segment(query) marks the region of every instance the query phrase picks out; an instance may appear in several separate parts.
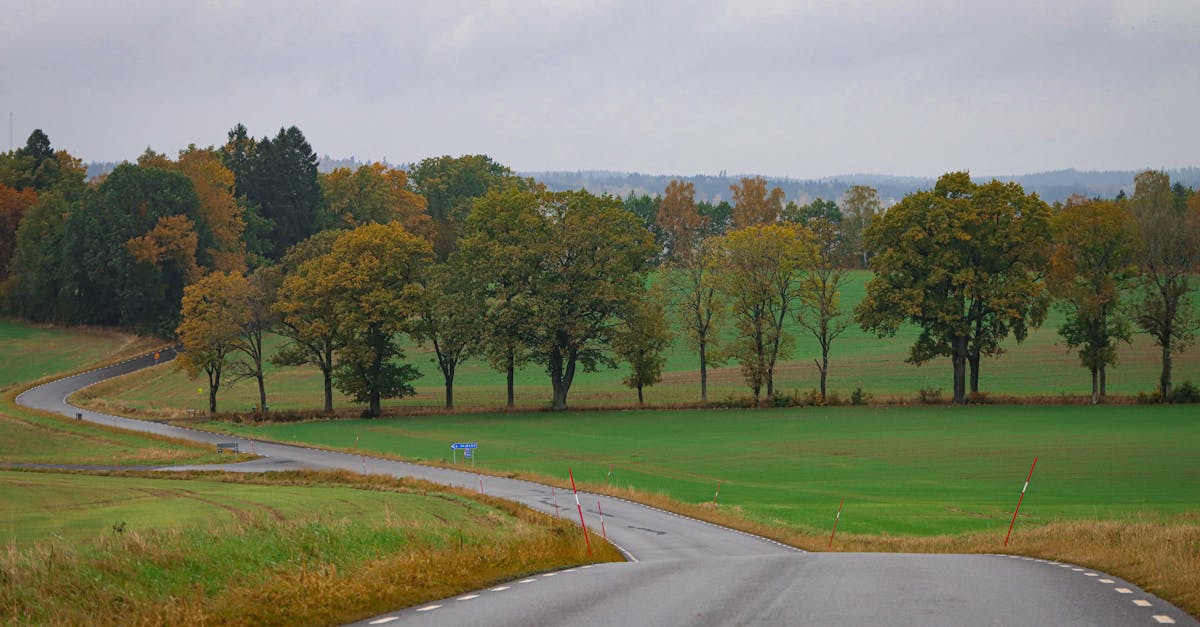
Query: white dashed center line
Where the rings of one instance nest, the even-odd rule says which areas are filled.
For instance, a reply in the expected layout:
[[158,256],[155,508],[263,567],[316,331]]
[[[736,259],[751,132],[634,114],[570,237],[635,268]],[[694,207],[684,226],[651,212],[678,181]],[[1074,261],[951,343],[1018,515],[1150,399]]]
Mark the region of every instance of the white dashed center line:
[[468,595],[455,599],[458,601],[466,601],[474,599],[479,597],[481,595],[475,594],[471,594],[473,595]]
[[1115,591],[1122,594],[1131,594],[1132,592],[1130,589],[1126,588],[1114,588]]
[[536,579],[527,579],[517,582],[520,584],[525,584],[532,583],[536,581]]
[[1132,602],[1139,607],[1149,607],[1152,605],[1149,601],[1139,599]]
[[397,620],[400,617],[393,616],[391,617],[387,617],[373,621],[368,624],[373,625],[383,624]]
[[1098,573],[1085,573],[1086,576],[1091,577],[1097,577],[1099,576]]
[[558,573],[546,573],[541,576],[545,577],[552,577],[556,575]]
[[1114,580],[1109,579],[1105,578],[1107,579],[1101,579],[1097,580],[1101,583],[1108,584],[1113,584]]
[[437,609],[441,607],[441,605],[431,605],[416,609],[417,612],[424,612],[433,610]]
[[1168,616],[1162,615],[1154,615],[1153,617],[1158,623],[1163,624],[1173,624],[1176,622]]
[[490,591],[497,592],[498,592],[510,589],[510,586],[501,586],[490,589]]

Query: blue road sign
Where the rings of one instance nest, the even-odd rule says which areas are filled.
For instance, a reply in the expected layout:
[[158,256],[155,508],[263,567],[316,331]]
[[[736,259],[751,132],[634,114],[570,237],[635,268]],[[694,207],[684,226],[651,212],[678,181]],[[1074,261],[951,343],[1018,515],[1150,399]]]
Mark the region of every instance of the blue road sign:
[[464,452],[464,459],[471,459],[473,458],[472,453],[472,449],[465,449]]
[[451,448],[456,450],[461,449],[473,449],[478,448],[477,443],[473,442],[468,442],[466,443],[452,443]]

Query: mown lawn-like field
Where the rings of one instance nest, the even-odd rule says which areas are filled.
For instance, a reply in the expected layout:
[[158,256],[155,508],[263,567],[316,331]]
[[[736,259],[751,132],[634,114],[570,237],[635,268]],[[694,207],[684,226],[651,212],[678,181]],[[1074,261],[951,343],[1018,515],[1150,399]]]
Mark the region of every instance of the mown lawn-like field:
[[1040,459],[1021,513],[1024,526],[1059,520],[1104,519],[1196,522],[1200,515],[1200,413],[1195,406],[980,406],[938,407],[856,407],[738,410],[678,410],[431,416],[251,426],[223,426],[242,434],[350,449],[357,444],[363,450],[437,462],[451,462],[450,442],[477,441],[476,465],[493,473],[517,472],[563,478],[572,467],[577,481],[659,492],[689,503],[711,502],[720,482],[719,504],[738,507],[747,517],[800,530],[827,529],[841,498],[846,502],[840,529],[850,533],[931,535],[1006,529],[1018,494],[1035,455]]
[[[828,387],[845,400],[856,387],[879,400],[914,399],[923,388],[941,389],[948,398],[952,388],[950,362],[942,358],[918,367],[904,362],[917,331],[909,327],[893,338],[879,338],[852,325],[833,344]],[[1020,345],[1010,338],[1003,356],[983,360],[981,389],[993,396],[1039,397],[1055,401],[1064,396],[1090,396],[1090,376],[1056,334],[1063,316],[1053,309],[1045,324]],[[168,415],[190,409],[206,409],[206,383],[190,379],[172,367],[161,367],[91,391],[109,406]],[[1108,371],[1108,389],[1111,394],[1130,395],[1155,390],[1162,354],[1146,335],[1137,335],[1132,344],[1119,347],[1119,363]],[[698,359],[679,334],[668,351],[663,382],[646,390],[646,404],[661,406],[699,401]],[[268,404],[276,410],[303,410],[320,408],[323,399],[320,373],[313,367],[270,368],[267,382]],[[504,375],[490,368],[483,359],[473,359],[460,366],[455,382],[456,405],[461,408],[502,408],[505,402]],[[620,383],[627,373],[623,368],[577,373],[568,401],[573,407],[633,406],[637,393]],[[818,373],[812,361],[819,355],[817,342],[795,323],[788,324],[797,342],[792,357],[780,364],[776,377],[777,389],[784,394],[801,393],[819,387]],[[420,368],[424,376],[416,382],[416,397],[384,402],[391,407],[442,406],[445,397],[442,380],[430,349],[410,346],[407,360]],[[551,396],[548,375],[537,365],[528,365],[517,374],[516,405],[526,409],[547,407]],[[735,364],[709,372],[709,400],[713,401],[750,396]],[[219,411],[242,412],[258,403],[256,384],[248,381],[221,388],[218,405]],[[1174,381],[1200,383],[1200,347],[1175,356]],[[863,299],[869,272],[852,272],[843,293],[844,308],[848,313]],[[343,408],[353,405],[350,400],[339,395],[334,404]],[[282,339],[270,338],[271,354]],[[1200,315],[1200,294],[1197,290],[1194,304]]]

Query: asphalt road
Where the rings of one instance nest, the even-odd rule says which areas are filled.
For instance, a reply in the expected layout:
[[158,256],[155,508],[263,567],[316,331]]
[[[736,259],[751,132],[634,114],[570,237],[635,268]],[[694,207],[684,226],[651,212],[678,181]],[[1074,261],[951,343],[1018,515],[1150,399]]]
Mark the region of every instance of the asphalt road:
[[[367,619],[359,625],[942,625],[1200,625],[1177,608],[1123,580],[1069,564],[1014,556],[806,553],[769,540],[610,497],[580,493],[589,528],[599,528],[597,503],[601,501],[608,538],[624,552],[630,561],[546,573],[456,597]],[[213,467],[241,472],[323,468],[416,477],[444,484],[458,485],[516,501],[549,514],[578,517],[572,495],[535,483],[228,436],[99,413],[73,407],[65,401],[71,393],[103,380],[155,364],[149,356],[42,385],[17,397],[17,403],[102,424],[210,443],[237,442],[241,451],[260,455],[256,461]],[[164,351],[164,363],[174,355]]]

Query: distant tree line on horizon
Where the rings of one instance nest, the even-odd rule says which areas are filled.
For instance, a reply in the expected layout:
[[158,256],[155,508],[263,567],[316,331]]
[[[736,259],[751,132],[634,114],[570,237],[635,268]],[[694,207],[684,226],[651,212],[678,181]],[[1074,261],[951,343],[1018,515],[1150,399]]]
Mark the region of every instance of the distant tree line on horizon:
[[[982,357],[998,356],[1007,337],[1022,341],[1054,305],[1067,316],[1059,332],[1092,375],[1094,402],[1105,396],[1105,372],[1138,327],[1163,349],[1159,397],[1172,399],[1171,358],[1194,342],[1197,326],[1188,283],[1200,262],[1200,196],[1155,170],[1137,175],[1133,194],[1107,199],[1073,196],[1052,206],[1012,182],[974,182],[966,172],[946,173],[929,189],[909,193],[888,209],[871,186],[850,185],[836,201],[819,198],[800,204],[759,176],[729,184],[729,201],[698,201],[693,181],[670,180],[660,194],[596,195],[583,189],[555,191],[482,155],[429,158],[402,169],[374,163],[319,172],[317,156],[296,126],[257,140],[239,123],[220,147],[187,147],[172,158],[149,149],[137,160],[88,181],[82,163],[35,130],[23,148],[0,155],[0,304],[10,314],[45,323],[112,325],[179,339],[186,349],[179,363],[194,376],[207,376],[211,412],[228,378],[258,380],[261,407],[268,406],[263,363],[310,365],[323,373],[326,411],[335,386],[379,416],[382,400],[411,395],[418,372],[401,350],[403,336],[433,350],[451,407],[456,370],[465,359],[482,358],[506,376],[510,407],[515,369],[538,364],[551,379],[553,409],[564,409],[576,372],[625,364],[637,396],[660,380],[674,327],[699,357],[700,400],[707,401],[707,368],[728,361],[737,363],[756,404],[776,398],[775,368],[795,351],[790,322],[811,333],[822,351],[816,359],[823,400],[833,342],[853,322],[884,337],[909,324],[921,330],[908,359],[918,364],[943,355],[952,361],[955,403],[979,392]],[[865,300],[851,313],[839,307],[847,269],[872,269]],[[263,354],[267,332],[289,340],[277,355]]]

